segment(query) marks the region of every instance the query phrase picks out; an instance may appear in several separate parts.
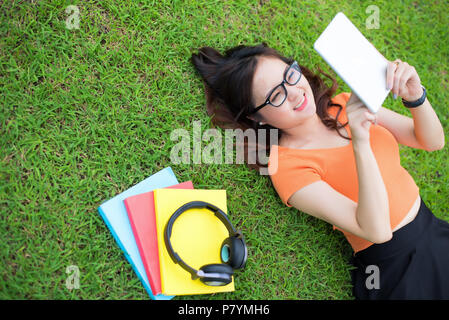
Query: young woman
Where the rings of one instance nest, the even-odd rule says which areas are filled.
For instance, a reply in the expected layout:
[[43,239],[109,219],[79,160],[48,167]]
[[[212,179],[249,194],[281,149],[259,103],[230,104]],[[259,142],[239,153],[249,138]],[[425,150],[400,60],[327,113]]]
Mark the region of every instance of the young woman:
[[[197,54],[193,54],[191,61],[204,81],[209,115],[213,116],[212,121],[224,128],[278,129],[278,144],[264,146],[270,153],[268,168],[271,180],[283,203],[330,223],[344,234],[354,250],[351,262],[357,268],[352,271],[353,293],[357,299],[449,299],[449,223],[435,217],[419,195],[419,189],[411,176],[400,164],[398,143],[412,147],[432,151],[444,148],[444,133],[438,118],[428,100],[415,68],[400,60],[390,63],[387,73],[387,85],[394,95],[402,97],[404,105],[409,106],[413,119],[382,107],[373,115],[354,94],[342,93],[332,98],[338,86],[334,78],[317,69],[332,81],[332,88],[327,87],[321,78],[302,65],[263,44],[255,46],[240,46],[227,50],[224,56],[211,47],[202,47]],[[263,165],[258,162],[251,167],[258,168]]]

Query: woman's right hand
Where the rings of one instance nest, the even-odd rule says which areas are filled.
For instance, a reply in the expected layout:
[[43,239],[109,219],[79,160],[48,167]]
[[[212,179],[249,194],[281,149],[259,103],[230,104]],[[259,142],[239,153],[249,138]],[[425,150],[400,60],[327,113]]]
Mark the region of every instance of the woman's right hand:
[[370,111],[358,97],[358,96],[351,92],[350,98],[347,102],[346,107],[346,112],[351,132],[352,139],[359,142],[369,142],[369,132],[371,123],[375,123],[376,115]]

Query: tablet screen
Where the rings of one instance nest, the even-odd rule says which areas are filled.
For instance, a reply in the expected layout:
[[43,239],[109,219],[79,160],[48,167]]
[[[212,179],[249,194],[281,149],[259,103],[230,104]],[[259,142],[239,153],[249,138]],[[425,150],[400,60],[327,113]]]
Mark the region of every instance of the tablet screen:
[[387,96],[390,90],[387,89],[386,78],[388,61],[363,35],[341,11],[333,19],[316,41],[314,44],[314,48],[336,73],[351,89],[360,99],[370,111],[376,113],[379,109]]

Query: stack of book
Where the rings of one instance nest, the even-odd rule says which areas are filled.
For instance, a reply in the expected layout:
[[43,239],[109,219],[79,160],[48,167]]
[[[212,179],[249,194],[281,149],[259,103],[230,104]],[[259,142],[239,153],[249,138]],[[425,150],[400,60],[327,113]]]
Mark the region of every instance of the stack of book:
[[[100,205],[98,210],[110,231],[148,293],[151,299],[160,300],[168,300],[177,295],[187,295],[234,291],[234,281],[225,286],[207,286],[198,279],[192,280],[190,273],[183,269],[180,265],[173,262],[165,246],[164,235],[164,229],[171,215],[180,207],[189,201],[206,201],[220,208],[223,212],[227,213],[226,198],[226,190],[212,190],[194,189],[191,181],[179,183],[171,168],[167,167]],[[170,240],[174,249],[187,264],[197,269],[204,265],[214,263],[222,263],[220,259],[220,247],[223,240],[229,236],[227,229],[212,212],[207,209],[190,209],[181,215],[175,222]]]

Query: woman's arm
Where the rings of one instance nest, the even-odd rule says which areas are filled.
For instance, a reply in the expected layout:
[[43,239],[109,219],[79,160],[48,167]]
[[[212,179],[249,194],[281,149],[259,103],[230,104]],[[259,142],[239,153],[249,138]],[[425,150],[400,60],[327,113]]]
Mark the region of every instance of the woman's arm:
[[417,140],[425,149],[430,151],[439,150],[444,147],[445,141],[444,131],[439,119],[427,98],[426,98],[424,103],[420,107],[410,108],[410,112],[412,113],[414,125],[414,133]]
[[356,220],[361,229],[374,238],[376,243],[387,241],[392,238],[392,231],[390,223],[389,206],[388,196],[381,173],[380,172],[377,161],[371,148],[369,135],[371,122],[375,119],[373,114],[367,110],[363,103],[356,95],[352,94],[346,104],[346,113],[350,129],[358,179],[358,203],[356,211]]
[[[441,149],[444,145],[444,131],[440,122],[427,97],[425,101],[421,106],[413,108],[409,108],[413,117],[413,128],[416,139],[423,148],[430,151]],[[423,92],[420,79],[415,68],[406,62],[397,59],[393,62],[389,62],[387,70],[387,87],[393,92],[395,99],[398,95],[407,101],[414,101],[418,99],[422,96]]]
[[350,129],[358,181],[358,198],[357,203],[335,190],[328,184],[322,180],[310,184],[296,191],[288,200],[291,205],[306,213],[331,223],[341,229],[372,242],[377,243],[382,243],[392,239],[392,231],[390,222],[388,194],[376,159],[371,148],[369,134],[371,122],[375,119],[373,114],[369,112],[357,96],[351,93],[346,105],[346,113]]
[[356,219],[360,227],[368,234],[372,235],[375,243],[381,243],[390,240],[392,236],[392,231],[390,223],[389,204],[388,195],[375,157],[372,150],[369,142],[353,140],[353,150],[355,159],[358,178],[358,204],[356,212]]

